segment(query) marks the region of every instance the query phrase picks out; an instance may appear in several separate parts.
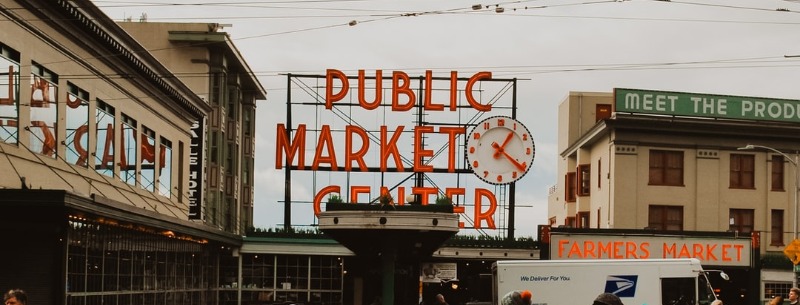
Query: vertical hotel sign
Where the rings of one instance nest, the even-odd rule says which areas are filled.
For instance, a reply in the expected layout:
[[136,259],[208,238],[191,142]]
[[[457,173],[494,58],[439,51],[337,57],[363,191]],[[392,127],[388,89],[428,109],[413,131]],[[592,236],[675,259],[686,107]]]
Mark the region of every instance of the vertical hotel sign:
[[191,138],[189,164],[189,187],[188,192],[189,196],[189,210],[188,219],[202,219],[203,189],[203,182],[204,176],[203,171],[204,159],[203,154],[204,150],[205,118],[194,122],[191,129]]

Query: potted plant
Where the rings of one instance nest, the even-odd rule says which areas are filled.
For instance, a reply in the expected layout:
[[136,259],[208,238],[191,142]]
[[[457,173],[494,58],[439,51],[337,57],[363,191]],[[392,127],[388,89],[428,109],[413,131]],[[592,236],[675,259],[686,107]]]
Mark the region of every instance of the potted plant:
[[337,194],[333,194],[328,197],[327,203],[343,203],[343,202],[342,198],[338,195]]
[[437,196],[436,201],[435,199],[435,204],[440,205],[446,205],[444,204],[452,205],[452,199],[446,196]]

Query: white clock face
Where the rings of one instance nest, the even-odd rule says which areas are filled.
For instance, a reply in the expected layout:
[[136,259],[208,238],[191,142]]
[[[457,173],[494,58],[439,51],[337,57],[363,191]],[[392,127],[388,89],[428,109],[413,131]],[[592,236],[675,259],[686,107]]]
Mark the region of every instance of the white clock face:
[[535,146],[532,138],[527,128],[517,120],[503,116],[494,116],[479,122],[467,136],[466,157],[473,171],[480,179],[493,184],[506,184],[511,183],[519,179],[527,173],[531,166],[535,155]]

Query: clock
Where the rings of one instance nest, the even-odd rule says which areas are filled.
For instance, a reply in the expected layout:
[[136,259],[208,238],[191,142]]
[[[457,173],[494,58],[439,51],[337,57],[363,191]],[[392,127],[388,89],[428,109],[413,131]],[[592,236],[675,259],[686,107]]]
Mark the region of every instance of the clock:
[[535,156],[535,146],[532,138],[527,128],[517,120],[507,116],[495,116],[483,120],[477,124],[467,136],[466,158],[475,175],[484,181],[493,184],[507,184],[517,181],[529,171]]

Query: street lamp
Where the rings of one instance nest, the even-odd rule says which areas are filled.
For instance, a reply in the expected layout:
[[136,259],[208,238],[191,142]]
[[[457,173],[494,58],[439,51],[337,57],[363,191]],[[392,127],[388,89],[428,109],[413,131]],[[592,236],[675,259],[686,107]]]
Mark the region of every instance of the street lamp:
[[794,207],[793,236],[793,241],[797,239],[798,235],[798,195],[800,192],[800,168],[797,166],[800,161],[800,154],[796,154],[794,159],[788,155],[774,148],[760,145],[747,144],[746,146],[737,148],[739,150],[752,150],[758,148],[768,150],[781,155],[793,165],[795,169],[795,184]]

